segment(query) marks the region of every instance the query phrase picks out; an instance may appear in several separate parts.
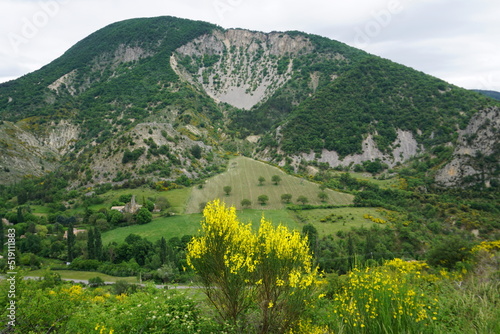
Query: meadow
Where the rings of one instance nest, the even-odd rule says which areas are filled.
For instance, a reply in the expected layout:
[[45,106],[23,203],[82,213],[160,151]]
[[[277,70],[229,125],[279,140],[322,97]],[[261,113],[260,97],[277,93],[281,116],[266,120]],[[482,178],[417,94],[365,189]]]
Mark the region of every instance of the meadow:
[[[168,217],[160,217],[145,225],[135,225],[113,229],[102,234],[102,240],[104,245],[113,242],[122,243],[129,234],[135,234],[154,242],[164,237],[167,240],[174,237],[181,237],[184,235],[197,235],[203,217],[201,213],[193,213],[195,214],[176,215]],[[252,223],[256,228],[263,214],[266,219],[276,224],[282,223],[292,229],[301,229],[301,225],[294,219],[288,211],[284,210],[260,210],[246,209],[238,212],[238,217],[242,223]]]
[[[284,209],[286,205],[281,199],[282,194],[292,194],[291,202],[296,203],[298,196],[306,196],[309,204],[318,205],[322,204],[343,205],[352,204],[353,196],[328,189],[324,190],[328,197],[324,203],[317,197],[321,191],[318,184],[296,177],[287,174],[279,168],[245,157],[236,157],[229,162],[227,171],[208,180],[199,188],[194,187],[186,206],[186,213],[200,212],[200,205],[220,197],[227,205],[235,207],[239,210],[243,209],[241,202],[245,198],[251,201],[250,209],[277,210]],[[267,195],[269,200],[265,205],[261,205],[257,200],[260,195]],[[272,181],[273,175],[278,175],[281,180],[276,186]],[[232,187],[229,196],[224,191],[225,186]],[[265,181],[259,185],[259,177],[263,177]]]
[[[153,242],[163,237],[168,239],[185,235],[196,235],[202,220],[201,210],[205,203],[219,198],[229,206],[237,207],[239,219],[245,223],[252,223],[255,227],[263,216],[274,224],[282,224],[292,229],[301,230],[303,225],[309,222],[316,226],[320,233],[330,234],[334,231],[372,224],[369,220],[362,218],[363,213],[377,214],[374,209],[343,208],[329,209],[305,210],[301,213],[295,213],[286,209],[286,204],[281,199],[281,195],[287,193],[292,195],[291,204],[297,204],[296,199],[301,195],[308,198],[309,204],[318,205],[351,205],[353,199],[352,195],[327,189],[323,190],[329,197],[322,202],[317,196],[321,191],[318,184],[296,177],[287,174],[278,168],[246,157],[237,157],[230,160],[227,171],[209,179],[200,187],[178,189],[160,193],[150,189],[127,189],[115,191],[102,195],[107,204],[125,194],[134,194],[139,204],[143,198],[166,197],[173,207],[168,211],[175,212],[172,216],[155,218],[151,223],[117,228],[102,234],[103,245],[112,242],[120,243],[130,234],[136,234]],[[354,212],[348,218],[355,217],[340,224],[324,224],[320,223],[321,216],[333,213],[346,216],[351,210]],[[258,203],[257,197],[264,194],[269,197],[269,201],[264,205]],[[242,199],[248,199],[253,203],[247,208],[242,207],[241,203]],[[282,179],[278,184],[274,184],[271,180],[274,175],[278,175]],[[224,186],[231,186],[231,193],[227,196],[224,191]],[[260,184],[258,180],[261,176],[266,180]]]
[[303,210],[292,213],[293,217],[296,218],[299,222],[312,224],[317,230],[320,236],[334,234],[342,230],[346,231],[352,228],[359,228],[363,227],[368,228],[375,223],[369,219],[365,218],[364,215],[369,215],[376,218],[383,219],[383,215],[375,208],[370,208],[346,207],[344,208],[322,209]]

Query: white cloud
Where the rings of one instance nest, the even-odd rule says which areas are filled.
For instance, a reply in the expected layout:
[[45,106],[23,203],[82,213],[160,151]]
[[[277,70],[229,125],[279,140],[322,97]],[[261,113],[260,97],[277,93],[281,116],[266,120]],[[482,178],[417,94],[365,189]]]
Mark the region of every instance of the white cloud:
[[500,45],[497,40],[500,35],[500,3],[492,0],[478,0],[473,2],[466,0],[359,0],[352,1],[300,0],[145,0],[140,1],[124,0],[0,0],[0,9],[3,15],[0,25],[0,82],[22,75],[35,70],[55,59],[77,42],[100,28],[117,21],[137,17],[148,17],[168,15],[211,22],[226,28],[238,27],[267,32],[273,31],[297,30],[321,35],[363,48],[367,51],[412,67],[464,87],[500,90]]

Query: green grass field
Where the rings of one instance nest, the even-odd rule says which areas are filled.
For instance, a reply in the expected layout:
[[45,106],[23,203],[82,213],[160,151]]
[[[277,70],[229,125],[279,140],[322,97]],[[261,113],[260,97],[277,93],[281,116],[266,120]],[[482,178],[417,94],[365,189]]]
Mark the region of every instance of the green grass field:
[[[104,245],[113,242],[122,243],[129,234],[136,234],[153,242],[163,237],[167,240],[173,237],[181,237],[184,235],[196,235],[200,228],[203,217],[200,212],[195,214],[189,214],[158,218],[147,224],[143,225],[135,225],[114,229],[102,234],[102,240]],[[257,228],[263,214],[267,220],[272,222],[276,225],[280,223],[287,226],[292,229],[301,229],[301,227],[287,210],[258,210],[246,209],[237,213],[240,221],[244,223],[253,223],[254,228]]]
[[[303,224],[310,223],[316,228],[320,236],[328,235],[337,233],[339,231],[348,231],[353,227],[357,228],[364,227],[368,228],[375,223],[370,220],[362,217],[363,215],[368,214],[376,218],[384,219],[384,216],[374,208],[368,208],[346,207],[347,208],[324,209],[305,210],[296,212],[294,217]],[[322,219],[327,220],[322,222]],[[331,219],[324,219],[328,217]]]
[[[374,177],[369,173],[349,172],[350,176],[355,178],[359,180],[363,180],[368,181],[377,185],[380,187],[384,188],[388,188],[397,187],[399,184],[399,179],[395,177],[386,179],[384,180],[378,180],[380,179]],[[337,174],[339,177],[342,173],[338,172]]]
[[[337,192],[329,189],[325,190],[328,196],[326,203],[322,203],[317,196],[320,191],[319,185],[309,181],[289,175],[278,168],[246,157],[238,157],[229,161],[229,166],[227,171],[206,181],[202,189],[196,188],[193,189],[186,208],[186,213],[193,213],[200,212],[200,203],[204,203],[219,198],[228,205],[236,207],[238,210],[242,209],[241,202],[244,199],[249,199],[252,203],[250,208],[262,210],[279,210],[285,207],[281,200],[281,195],[287,193],[292,194],[292,202],[296,204],[296,199],[301,195],[306,196],[311,204],[317,205],[322,204],[329,204],[344,205],[351,204],[353,199],[353,195]],[[267,195],[270,201],[264,206],[258,203],[257,198],[261,195]],[[274,185],[271,181],[272,175],[277,175],[281,177],[281,181],[278,185]],[[223,190],[224,186],[229,186],[233,189],[228,197]],[[258,179],[261,175],[266,180],[263,185],[259,185]]]
[[[165,192],[156,191],[150,188],[144,188],[140,188],[132,189],[124,189],[114,190],[109,192],[102,195],[101,196],[105,201],[101,206],[109,209],[110,205],[113,201],[118,200],[121,195],[131,194],[135,195],[137,203],[140,204],[143,202],[143,199],[151,198],[164,197],[170,202],[171,206],[171,211],[178,213],[183,213],[186,206],[186,203],[189,197],[191,192],[191,188],[187,188],[177,189]],[[90,208],[97,211],[100,207],[96,205]]]
[[143,225],[135,225],[113,229],[102,234],[102,240],[104,245],[106,245],[110,242],[116,242],[121,243],[130,234],[136,234],[153,242],[162,238],[163,236],[167,240],[173,237],[180,237],[184,235],[195,235],[199,229],[202,218],[202,214],[187,214],[185,215],[177,215],[169,217],[164,217],[158,218],[147,224]]

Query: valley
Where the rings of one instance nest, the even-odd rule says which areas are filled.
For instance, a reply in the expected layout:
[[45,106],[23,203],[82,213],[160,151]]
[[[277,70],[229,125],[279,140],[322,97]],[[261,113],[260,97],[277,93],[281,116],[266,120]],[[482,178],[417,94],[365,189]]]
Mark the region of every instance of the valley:
[[[118,21],[89,35],[47,66],[16,80],[0,84],[0,264],[3,272],[17,272],[19,318],[24,321],[17,333],[37,328],[35,333],[118,332],[233,333],[363,333],[447,333],[492,333],[498,330],[500,231],[500,103],[493,92],[473,92],[334,40],[297,31],[264,33],[237,29],[225,29],[209,23],[169,17],[155,17]],[[157,290],[154,284],[179,284],[204,288],[210,303],[192,288],[182,292]],[[1,280],[0,302],[6,305],[10,282]],[[89,280],[89,286],[61,282],[61,278]],[[41,280],[22,280],[23,276],[40,276]],[[7,313],[5,306],[0,324],[4,326]],[[135,285],[138,277],[145,287]]]

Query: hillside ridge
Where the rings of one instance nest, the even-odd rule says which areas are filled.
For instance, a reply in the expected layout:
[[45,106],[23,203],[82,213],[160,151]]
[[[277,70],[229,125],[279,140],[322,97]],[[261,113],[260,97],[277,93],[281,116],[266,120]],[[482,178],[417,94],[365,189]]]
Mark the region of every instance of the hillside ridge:
[[[157,17],[121,21],[100,29],[76,44],[63,55],[41,69],[16,80],[0,85],[0,126],[10,133],[1,137],[0,173],[3,183],[15,182],[25,175],[40,175],[60,168],[69,174],[72,186],[124,181],[131,178],[145,178],[155,182],[176,180],[181,177],[196,178],[212,175],[224,152],[229,151],[269,161],[295,171],[312,164],[325,163],[332,168],[352,168],[373,161],[390,168],[441,146],[456,147],[462,132],[473,122],[483,122],[473,117],[484,117],[498,102],[397,64],[323,37],[294,31],[265,33],[238,29],[225,29],[209,23],[169,17]],[[498,138],[479,131],[477,140],[483,143],[477,148],[486,160],[492,160],[490,151]],[[498,168],[490,162],[481,182],[498,176]],[[466,174],[442,185],[461,186]],[[459,154],[457,150],[438,164],[443,167]],[[462,168],[473,163],[470,159],[461,163]],[[22,138],[30,138],[28,147],[19,144],[27,141]]]

